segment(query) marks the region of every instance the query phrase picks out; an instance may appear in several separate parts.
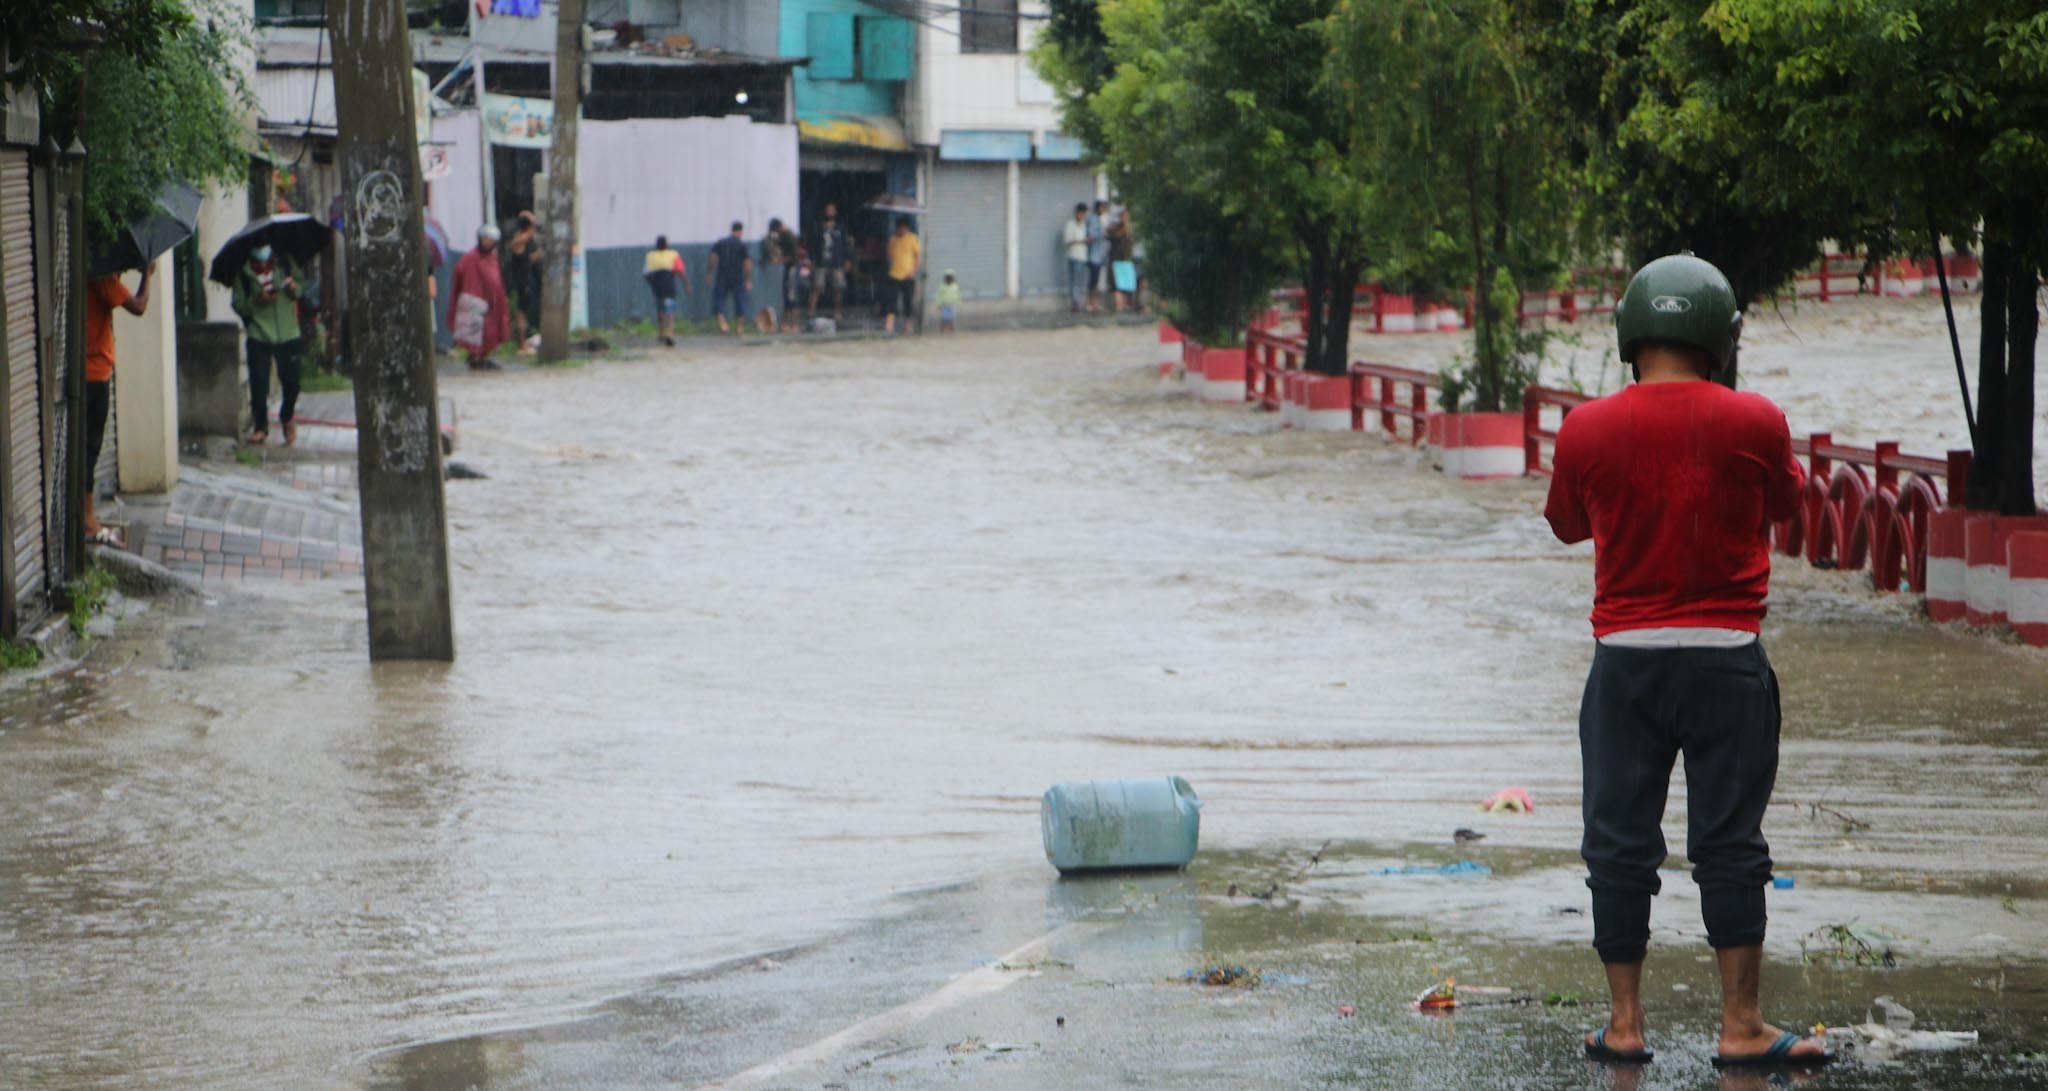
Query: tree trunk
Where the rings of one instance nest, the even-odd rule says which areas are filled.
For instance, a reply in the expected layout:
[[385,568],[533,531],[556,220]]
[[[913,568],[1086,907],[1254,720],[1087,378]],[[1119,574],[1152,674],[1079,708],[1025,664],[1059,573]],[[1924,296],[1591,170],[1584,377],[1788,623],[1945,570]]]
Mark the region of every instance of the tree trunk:
[[2035,424],[2034,370],[2039,320],[2036,289],[2041,262],[2035,248],[2037,212],[2030,208],[2017,211],[2014,236],[2021,241],[2006,279],[2007,357],[2003,395],[2004,404],[2002,461],[1998,507],[2001,514],[2020,516],[2036,514],[2033,473],[2033,432]]
[[1323,354],[1314,369],[1326,375],[1343,375],[1349,372],[1348,343],[1358,270],[1357,261],[1338,258],[1332,262],[1331,281],[1325,318],[1326,328],[1323,343]]
[[1327,334],[1326,319],[1328,304],[1327,296],[1330,268],[1329,238],[1318,225],[1306,224],[1302,227],[1302,243],[1308,257],[1304,288],[1304,331],[1306,343],[1304,366],[1311,370],[1321,371]]
[[2005,233],[2009,226],[1995,211],[1987,216],[1984,250],[1982,256],[1980,359],[1977,389],[1977,433],[1973,438],[1973,454],[1968,481],[1968,506],[1975,510],[1997,510],[2001,495],[2006,344],[2007,293],[2012,253]]

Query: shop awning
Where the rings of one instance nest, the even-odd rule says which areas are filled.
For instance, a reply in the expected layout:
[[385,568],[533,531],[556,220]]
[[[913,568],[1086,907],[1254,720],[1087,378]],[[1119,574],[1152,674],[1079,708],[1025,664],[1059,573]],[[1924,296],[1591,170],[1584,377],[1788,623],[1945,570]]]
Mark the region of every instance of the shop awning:
[[877,115],[822,115],[804,116],[800,114],[798,121],[800,142],[804,144],[865,148],[879,151],[910,152],[912,146],[900,122],[893,118]]

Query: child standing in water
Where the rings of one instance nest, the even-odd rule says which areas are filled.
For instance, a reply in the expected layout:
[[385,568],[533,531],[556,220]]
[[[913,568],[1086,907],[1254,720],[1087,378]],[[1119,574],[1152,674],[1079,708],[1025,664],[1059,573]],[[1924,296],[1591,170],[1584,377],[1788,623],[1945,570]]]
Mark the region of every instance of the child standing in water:
[[961,290],[953,270],[949,269],[944,272],[943,282],[936,294],[936,301],[939,307],[940,329],[942,333],[954,333],[958,305],[961,299]]

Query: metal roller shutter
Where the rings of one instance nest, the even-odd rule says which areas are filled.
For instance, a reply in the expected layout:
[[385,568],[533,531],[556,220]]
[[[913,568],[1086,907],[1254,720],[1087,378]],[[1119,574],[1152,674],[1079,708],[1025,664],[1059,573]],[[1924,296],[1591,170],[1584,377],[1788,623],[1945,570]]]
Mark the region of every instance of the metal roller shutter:
[[1060,240],[1063,226],[1071,218],[1074,204],[1085,201],[1092,204],[1096,196],[1095,176],[1091,169],[1077,164],[1033,162],[1021,165],[1019,237],[1020,290],[1023,295],[1063,294],[1067,291],[1065,253]]
[[1005,162],[938,162],[932,172],[925,240],[929,278],[927,297],[933,295],[945,269],[956,271],[964,299],[1003,298],[1007,293],[1006,259],[1008,168]]
[[10,147],[0,150],[0,294],[4,294],[8,473],[11,487],[6,517],[7,561],[14,566],[16,601],[25,605],[24,616],[41,612],[33,608],[47,588],[44,563],[44,480],[40,369],[38,356],[32,202],[29,164],[26,149]]

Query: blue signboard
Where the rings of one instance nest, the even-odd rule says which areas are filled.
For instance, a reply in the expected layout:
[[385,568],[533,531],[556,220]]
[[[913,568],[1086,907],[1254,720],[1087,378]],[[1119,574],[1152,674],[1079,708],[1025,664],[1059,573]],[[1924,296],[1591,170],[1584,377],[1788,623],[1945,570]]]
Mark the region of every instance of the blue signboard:
[[1031,157],[1031,134],[1027,131],[985,130],[958,130],[948,129],[941,132],[940,159],[955,161],[1028,161]]

